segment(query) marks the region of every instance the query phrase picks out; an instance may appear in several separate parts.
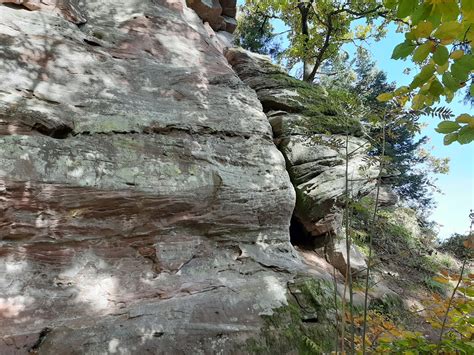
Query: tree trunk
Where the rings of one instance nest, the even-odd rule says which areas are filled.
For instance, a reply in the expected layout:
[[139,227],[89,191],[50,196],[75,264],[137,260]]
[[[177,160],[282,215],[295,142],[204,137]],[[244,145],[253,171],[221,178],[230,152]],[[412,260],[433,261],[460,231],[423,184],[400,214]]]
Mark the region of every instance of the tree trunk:
[[302,33],[305,37],[304,41],[305,41],[303,60],[303,81],[310,82],[314,81],[314,75],[311,75],[315,66],[310,63],[308,56],[309,50],[308,46],[309,38],[308,16],[312,1],[308,3],[299,2],[298,7],[301,17],[301,23]]

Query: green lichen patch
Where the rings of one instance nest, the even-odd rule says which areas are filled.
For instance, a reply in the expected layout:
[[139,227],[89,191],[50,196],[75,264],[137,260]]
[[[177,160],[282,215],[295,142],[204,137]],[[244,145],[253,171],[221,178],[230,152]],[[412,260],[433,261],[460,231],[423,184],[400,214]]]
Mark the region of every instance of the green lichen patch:
[[[309,84],[284,74],[279,73],[270,75],[266,82],[267,88],[289,91],[297,95],[280,95],[272,98],[266,97],[266,102],[267,110],[272,109],[283,109],[292,113],[298,113],[308,118],[300,124],[311,134],[318,133],[335,134],[348,132],[353,135],[360,135],[362,131],[362,127],[360,121],[352,117],[348,117],[343,112],[339,112],[339,106],[325,90],[319,86]],[[269,107],[272,105],[276,107]]]
[[296,352],[300,354],[314,354],[330,352],[334,350],[337,337],[334,287],[331,283],[325,280],[309,278],[305,277],[294,281],[288,285],[288,305],[275,310],[272,316],[263,316],[265,324],[258,337],[248,341],[247,345],[250,352],[258,354],[268,354]]

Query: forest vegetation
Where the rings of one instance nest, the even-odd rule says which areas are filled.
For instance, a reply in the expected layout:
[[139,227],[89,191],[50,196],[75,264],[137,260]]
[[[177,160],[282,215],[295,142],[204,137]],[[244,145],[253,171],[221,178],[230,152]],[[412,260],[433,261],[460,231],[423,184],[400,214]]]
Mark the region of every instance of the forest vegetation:
[[[355,118],[363,124],[365,137],[370,143],[371,160],[366,164],[380,168],[375,197],[355,200],[346,194],[345,212],[346,244],[356,243],[365,253],[369,264],[364,281],[346,280],[350,295],[348,303],[336,304],[336,312],[340,312],[340,326],[337,332],[338,341],[332,351],[354,353],[451,354],[474,354],[474,277],[472,265],[474,237],[472,229],[467,235],[456,234],[444,241],[437,241],[433,222],[429,222],[430,210],[433,206],[432,192],[436,189],[435,175],[449,173],[449,158],[441,159],[430,155],[420,118],[427,115],[439,121],[436,131],[444,136],[444,144],[468,144],[474,142],[474,116],[469,113],[474,101],[474,55],[471,50],[474,39],[474,2],[467,0],[248,0],[241,7],[236,39],[239,45],[251,51],[268,55],[300,80],[324,90],[332,100],[336,114],[347,119],[346,134],[350,134],[349,122]],[[374,275],[380,272],[379,264],[391,264],[392,270],[408,274],[408,279],[400,286],[416,289],[423,309],[403,309],[399,299],[376,305],[368,305],[367,294],[374,283]],[[389,26],[404,34],[405,42],[393,44],[392,59],[409,61],[416,69],[406,73],[411,76],[411,84],[400,87],[388,81],[385,73],[378,68],[366,46],[368,40],[378,41],[387,34]],[[378,187],[389,184],[401,199],[403,208],[390,209],[378,207]],[[319,353],[323,351],[318,336],[294,335],[303,339],[302,352]],[[464,99],[467,112],[454,117],[449,105],[455,97]],[[359,286],[367,295],[362,309],[353,304],[352,291]],[[421,233],[412,233],[399,214],[414,216]],[[304,126],[309,137],[322,132],[318,123],[308,120]],[[329,143],[344,147],[343,140]],[[349,44],[354,50],[349,54],[344,48]],[[413,261],[407,264],[404,260],[407,256]]]

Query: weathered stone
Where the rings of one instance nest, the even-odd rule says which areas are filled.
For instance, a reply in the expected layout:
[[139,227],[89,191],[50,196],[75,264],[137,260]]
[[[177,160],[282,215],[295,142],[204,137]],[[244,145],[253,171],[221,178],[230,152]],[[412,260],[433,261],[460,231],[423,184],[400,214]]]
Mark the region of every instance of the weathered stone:
[[56,12],[60,14],[67,20],[73,23],[78,24],[82,24],[88,21],[85,16],[80,10],[79,7],[79,0],[0,0],[0,3],[24,6],[27,9],[32,11],[43,10],[51,11]]
[[220,32],[217,32],[217,37],[219,41],[222,48],[223,48],[223,52],[229,48],[233,47],[233,41],[234,41],[233,37],[230,33],[222,31],[218,31]]
[[[384,185],[380,187],[378,197],[378,202],[379,206],[387,207],[391,206],[395,206],[399,201],[399,198],[397,194],[388,186]],[[376,190],[374,190],[368,195],[375,200],[377,196],[377,194]]]
[[358,197],[370,193],[373,189],[378,172],[376,168],[367,165],[367,141],[355,136],[361,133],[361,124],[354,119],[347,124],[345,118],[340,118],[333,110],[331,99],[320,87],[307,84],[288,76],[282,68],[272,64],[268,56],[256,55],[241,49],[233,48],[226,51],[226,57],[242,80],[255,90],[272,125],[275,141],[285,157],[292,181],[297,193],[296,218],[312,237],[339,234],[341,227],[340,209],[344,203],[346,188],[346,143],[345,136],[337,134],[348,131],[352,133],[347,139],[347,150],[350,155],[347,172],[348,197]]
[[224,16],[225,27],[225,31],[232,33],[236,30],[237,26],[237,22],[235,18]]
[[223,8],[222,13],[225,17],[226,16],[233,18],[236,18],[237,12],[237,8],[235,7],[232,7],[228,8]]
[[287,283],[302,266],[289,242],[288,228],[295,198],[282,155],[273,144],[271,128],[255,93],[234,74],[221,52],[215,47],[200,18],[180,1],[89,0],[79,9],[89,20],[79,27],[46,8],[31,12],[20,7],[0,6],[1,26],[0,76],[0,316],[0,353],[88,354],[161,352],[166,353],[228,353],[242,350],[247,339],[257,337],[264,322],[260,316],[286,304]]
[[[347,276],[348,266],[348,256],[346,242],[344,239],[340,239],[333,241],[329,246],[327,250],[327,254],[330,262],[334,267],[344,275]],[[359,250],[357,246],[351,243],[349,254],[350,256],[350,270],[351,274],[355,277],[360,277],[365,276],[362,271],[366,270],[367,266],[364,256]]]
[[208,22],[214,30],[218,30],[225,29],[226,25],[225,24],[224,17],[222,17],[222,8],[218,0],[186,0],[186,4],[195,11],[200,18],[205,22]]

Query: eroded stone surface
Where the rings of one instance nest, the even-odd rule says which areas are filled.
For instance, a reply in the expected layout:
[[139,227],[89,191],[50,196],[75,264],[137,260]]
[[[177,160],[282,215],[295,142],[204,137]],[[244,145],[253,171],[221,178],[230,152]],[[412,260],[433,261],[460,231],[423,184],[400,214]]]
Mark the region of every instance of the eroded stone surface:
[[205,22],[209,23],[212,28],[216,31],[221,30],[233,33],[237,26],[236,17],[237,9],[236,0],[186,0],[186,4],[195,11],[200,18]]
[[[297,201],[295,213],[295,220],[302,224],[310,237],[317,238],[324,236],[341,234],[342,220],[340,210],[344,203],[346,188],[346,139],[344,135],[338,134],[348,130],[347,152],[350,156],[348,167],[348,185],[349,197],[363,196],[373,190],[378,169],[367,164],[367,141],[356,136],[361,132],[361,124],[355,120],[351,121],[347,127],[344,120],[338,117],[331,109],[331,99],[321,88],[304,83],[288,76],[283,69],[272,64],[268,57],[254,54],[237,48],[233,48],[226,51],[227,59],[244,82],[255,89],[272,126],[276,143],[284,155],[291,178],[297,193]],[[306,123],[310,119],[312,123],[310,127],[315,127],[316,131],[309,133]],[[319,239],[325,241],[331,238]]]
[[247,338],[256,336],[263,320],[259,317],[286,303],[286,285],[300,265],[289,240],[288,229],[295,198],[282,155],[272,143],[271,128],[254,92],[239,80],[207,33],[200,19],[181,0],[139,1],[118,1],[88,0],[79,9],[88,21],[80,26],[46,8],[29,11],[20,7],[1,6],[0,119],[0,353],[13,353],[143,353],[159,351],[165,353],[219,352],[242,348]]

